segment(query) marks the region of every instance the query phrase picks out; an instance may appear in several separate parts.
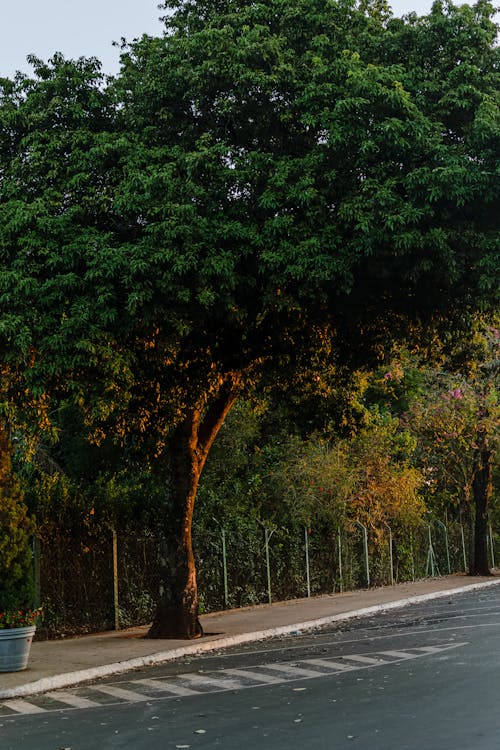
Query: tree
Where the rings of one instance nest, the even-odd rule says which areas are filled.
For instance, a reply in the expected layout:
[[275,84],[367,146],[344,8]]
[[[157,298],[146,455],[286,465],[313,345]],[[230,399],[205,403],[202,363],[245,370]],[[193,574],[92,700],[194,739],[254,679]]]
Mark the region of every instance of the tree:
[[[311,354],[326,346],[341,366],[368,362],[388,339],[418,332],[423,324],[492,303],[492,226],[485,216],[494,199],[493,177],[474,139],[458,148],[429,99],[450,94],[448,77],[428,95],[417,63],[405,68],[407,37],[415,33],[413,60],[422,41],[436,33],[433,18],[400,22],[393,32],[382,13],[365,13],[349,1],[193,2],[169,2],[163,38],[144,37],[123,50],[121,74],[106,85],[95,61],[67,62],[58,54],[48,65],[34,59],[35,78],[3,81],[0,105],[0,330],[3,362],[24,362],[21,393],[50,393],[55,406],[62,397],[78,404],[95,440],[111,435],[141,448],[150,466],[168,466],[162,588],[151,636],[194,637],[200,634],[191,533],[193,508],[199,479],[214,439],[239,394],[261,378],[282,380],[310,367]],[[473,41],[463,49],[475,61],[474,31],[482,29],[481,65],[486,79],[467,106],[472,120],[493,107],[490,74],[495,33],[490,6],[480,3],[466,21]],[[458,11],[451,4],[441,16],[453,19]],[[462,190],[449,190],[458,172]],[[485,211],[474,213],[480,199]]]
[[394,360],[383,376],[373,382],[371,397],[396,413],[418,441],[417,461],[426,477],[428,503],[436,513],[456,509],[467,518],[469,527],[469,574],[474,575],[489,575],[487,540],[487,527],[491,504],[493,467],[498,450],[499,422],[498,378],[500,371],[499,332],[494,318],[488,322],[479,317],[467,336],[456,337],[446,345],[442,342],[436,342],[434,355],[440,364],[419,360],[404,353]]

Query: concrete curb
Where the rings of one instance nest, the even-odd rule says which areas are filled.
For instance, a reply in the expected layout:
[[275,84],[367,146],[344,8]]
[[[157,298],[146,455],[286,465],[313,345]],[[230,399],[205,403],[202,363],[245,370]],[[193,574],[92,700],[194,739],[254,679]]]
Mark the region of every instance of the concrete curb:
[[215,650],[266,639],[277,636],[289,634],[299,630],[309,630],[336,622],[358,618],[431,600],[468,592],[500,584],[500,578],[446,590],[413,596],[367,607],[327,616],[313,620],[215,639],[204,643],[199,641],[189,645],[105,665],[77,671],[59,674],[6,690],[0,690],[0,699],[17,698],[71,686],[92,680],[122,673],[135,669],[175,660],[187,655],[195,655]]

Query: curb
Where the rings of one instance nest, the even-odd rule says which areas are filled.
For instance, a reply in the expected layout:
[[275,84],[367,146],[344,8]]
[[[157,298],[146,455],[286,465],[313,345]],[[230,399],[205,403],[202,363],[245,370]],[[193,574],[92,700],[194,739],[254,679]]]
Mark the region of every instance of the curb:
[[0,699],[22,697],[75,685],[92,680],[122,673],[135,669],[175,660],[188,655],[195,655],[215,650],[266,639],[277,636],[290,634],[300,630],[309,630],[336,622],[365,617],[374,614],[423,602],[485,588],[500,584],[500,579],[488,581],[426,594],[417,595],[380,604],[327,616],[314,620],[231,636],[203,643],[197,642],[190,645],[176,648],[101,666],[47,677],[13,688],[0,691]]

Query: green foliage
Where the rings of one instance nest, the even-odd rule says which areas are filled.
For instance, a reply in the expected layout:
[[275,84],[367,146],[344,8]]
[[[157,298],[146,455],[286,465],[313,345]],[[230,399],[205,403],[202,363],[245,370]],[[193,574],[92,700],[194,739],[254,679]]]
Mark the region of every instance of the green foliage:
[[148,444],[150,456],[160,453],[171,430],[191,406],[203,407],[229,373],[244,372],[250,382],[266,373],[290,373],[318,349],[320,328],[339,362],[359,363],[372,357],[374,346],[408,331],[407,319],[488,304],[495,293],[493,138],[496,108],[494,31],[491,6],[481,1],[475,11],[436,4],[427,18],[391,19],[382,5],[274,0],[269,3],[169,3],[164,38],[144,38],[124,48],[118,79],[105,83],[96,60],[67,61],[57,54],[48,64],[34,59],[34,79],[2,80],[0,98],[0,332],[5,360],[28,363],[18,374],[23,384],[14,399],[61,391],[80,404],[96,441],[111,432],[120,441],[130,434]]
[[[437,369],[407,356],[393,362],[384,376],[375,382],[380,400],[386,402],[387,408],[392,409],[417,439],[418,447],[418,460],[425,471],[428,490],[442,498],[444,493],[457,504],[469,500],[474,473],[474,461],[478,448],[479,436],[483,436],[493,455],[497,454],[499,435],[498,431],[499,419],[498,382],[500,368],[498,327],[480,320],[474,332],[456,342],[451,352],[441,347],[442,367]],[[419,385],[415,391],[415,381]]]
[[[412,464],[417,443],[407,430],[401,429],[398,419],[380,416],[376,410],[369,412],[366,426],[351,438],[340,438],[331,433],[329,439],[312,436],[304,440],[286,431],[267,434],[263,431],[266,415],[249,414],[249,404],[243,405],[231,414],[208,461],[200,489],[200,506],[196,519],[197,526],[210,527],[210,518],[215,518],[227,528],[256,519],[273,527],[308,527],[336,529],[347,527],[355,520],[362,520],[380,536],[386,523],[407,527],[418,525],[425,510],[421,497],[422,475]],[[250,430],[240,430],[241,426],[250,425]]]
[[19,483],[12,473],[10,457],[10,446],[3,426],[0,430],[0,611],[29,607],[33,602],[31,550],[31,539],[34,529],[33,521],[29,519]]

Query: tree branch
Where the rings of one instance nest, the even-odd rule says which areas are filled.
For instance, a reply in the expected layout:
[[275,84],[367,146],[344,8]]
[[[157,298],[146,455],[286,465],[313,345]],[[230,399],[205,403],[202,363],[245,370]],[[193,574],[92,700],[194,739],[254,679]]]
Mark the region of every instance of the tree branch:
[[242,373],[231,373],[226,376],[223,382],[216,397],[209,406],[206,411],[199,424],[198,431],[198,455],[203,465],[212,445],[227,415],[237,399],[243,388],[243,378]]

